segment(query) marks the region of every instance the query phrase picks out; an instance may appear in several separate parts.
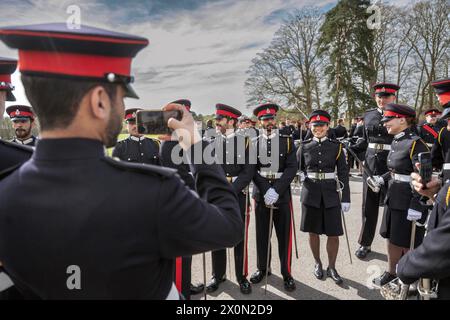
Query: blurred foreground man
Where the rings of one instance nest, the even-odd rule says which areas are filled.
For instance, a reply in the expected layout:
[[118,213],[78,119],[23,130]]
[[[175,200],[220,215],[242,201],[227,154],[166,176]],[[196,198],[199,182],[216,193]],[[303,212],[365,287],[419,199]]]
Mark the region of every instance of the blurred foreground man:
[[[0,28],[0,38],[8,47],[19,49],[22,79],[27,97],[40,120],[41,136],[32,159],[18,169],[4,172],[0,179],[0,260],[15,284],[28,299],[178,299],[179,295],[173,282],[174,258],[222,248],[234,246],[242,240],[242,222],[236,195],[218,165],[193,164],[191,168],[195,179],[198,196],[193,194],[179,179],[175,170],[117,161],[105,156],[103,148],[113,146],[121,129],[125,97],[138,97],[130,85],[131,59],[148,44],[148,39],[84,26],[79,29],[67,29],[66,23],[5,28]],[[177,132],[182,147],[192,159],[205,147],[197,131],[192,117],[183,106],[171,104],[165,110],[179,110],[184,114],[181,122],[171,118],[167,124]],[[23,194],[27,194],[27,201],[22,201]]]

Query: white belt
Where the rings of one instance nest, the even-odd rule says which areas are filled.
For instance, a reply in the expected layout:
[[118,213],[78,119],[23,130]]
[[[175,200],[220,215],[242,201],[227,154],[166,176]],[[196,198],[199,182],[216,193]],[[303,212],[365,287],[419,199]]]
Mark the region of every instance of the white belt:
[[427,146],[430,148],[432,148],[434,144],[432,143],[427,143]]
[[385,151],[390,151],[391,149],[391,145],[386,144],[370,143],[369,143],[368,147],[372,149],[378,150],[380,151],[384,150]]
[[270,179],[279,179],[281,177],[282,173],[278,172],[274,173],[272,172],[260,171],[258,172],[262,177]]
[[307,172],[307,177],[311,179],[320,180],[331,179],[335,179],[336,175],[333,171],[333,173],[312,172]]
[[238,177],[237,176],[233,177],[229,176],[226,176],[226,179],[231,183],[235,182]]
[[392,176],[394,180],[394,181],[407,182],[411,182],[411,176],[409,175],[398,174],[394,173],[396,174],[392,174]]
[[177,289],[174,283],[172,283],[172,286],[170,291],[165,300],[180,300],[179,294]]
[[450,163],[444,163],[443,166],[443,170],[450,170]]

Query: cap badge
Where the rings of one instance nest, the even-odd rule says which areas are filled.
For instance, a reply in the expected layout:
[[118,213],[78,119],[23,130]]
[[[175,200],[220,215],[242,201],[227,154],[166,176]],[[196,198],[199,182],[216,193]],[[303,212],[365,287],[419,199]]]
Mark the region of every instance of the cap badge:
[[20,114],[20,113],[19,109],[16,109],[15,114],[17,116],[21,115]]
[[320,120],[320,115],[317,115],[316,118],[316,120]]

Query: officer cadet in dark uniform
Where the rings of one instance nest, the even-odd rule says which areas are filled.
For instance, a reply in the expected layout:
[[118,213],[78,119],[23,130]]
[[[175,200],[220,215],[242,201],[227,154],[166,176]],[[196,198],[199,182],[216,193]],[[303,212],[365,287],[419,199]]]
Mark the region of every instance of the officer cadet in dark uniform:
[[[327,243],[328,262],[327,275],[333,279],[337,285],[343,282],[335,267],[339,246],[339,236],[343,235],[343,229],[341,219],[341,211],[349,212],[350,206],[349,172],[343,146],[339,141],[328,139],[327,134],[331,117],[328,112],[321,110],[314,110],[309,118],[314,138],[304,141],[297,154],[301,167],[300,179],[304,181],[301,194],[302,212],[301,231],[309,233],[309,242],[315,261],[314,275],[319,279],[323,279],[323,270],[320,255],[320,235],[324,234],[328,236]],[[339,193],[340,189],[342,193],[342,202]]]
[[[216,129],[219,134],[214,138],[214,150],[217,163],[222,163],[222,167],[228,180],[238,196],[242,219],[245,220],[245,215],[248,214],[248,206],[246,209],[246,197],[248,197],[248,187],[253,177],[255,170],[255,165],[249,164],[249,157],[250,139],[244,135],[237,133],[236,128],[239,116],[241,116],[241,112],[233,107],[220,103],[216,105],[216,113],[215,117],[216,125]],[[248,245],[242,241],[234,247],[235,274],[240,287],[240,291],[244,294],[251,294],[251,285],[247,279],[248,271],[248,257],[244,255],[244,246]],[[226,270],[227,252],[225,249],[212,251],[212,267],[213,277],[207,287],[207,292],[214,292],[219,288],[219,284],[226,280],[225,275]],[[243,234],[248,232],[248,223],[242,231]]]
[[[167,167],[175,169],[180,177],[191,190],[195,191],[195,182],[189,166],[189,162],[177,140],[171,141],[164,141],[161,145],[160,153],[161,165]],[[190,300],[190,296],[203,292],[204,288],[204,284],[194,285],[191,282],[191,276],[192,256],[187,256],[183,257],[177,257],[175,261],[175,283],[178,290],[184,297],[186,300]],[[184,99],[180,99],[171,103],[183,105],[186,108],[188,112],[191,112],[191,104],[190,100]],[[175,149],[178,149],[178,154],[179,158],[175,159],[172,158]]]
[[[450,279],[449,275],[450,263],[450,240],[449,236],[450,216],[450,190],[449,171],[446,171],[444,162],[449,163],[448,151],[450,144],[449,129],[445,127],[440,130],[437,143],[434,144],[432,151],[433,162],[437,161],[443,168],[443,176],[439,178],[434,178],[428,183],[426,188],[423,186],[421,177],[416,173],[412,174],[413,181],[412,183],[416,191],[434,202],[434,206],[427,224],[427,233],[421,245],[415,249],[405,254],[400,260],[397,267],[397,275],[403,283],[412,284],[420,278],[424,279],[428,279],[438,284],[437,299],[446,300],[450,300]],[[441,105],[444,109],[441,119],[447,122],[450,115],[450,79],[442,79],[432,82],[432,85],[436,91]],[[444,186],[440,188],[444,180]]]
[[338,124],[334,129],[337,141],[338,140],[342,140],[347,138],[348,137],[348,133],[347,130],[344,125],[344,120],[342,119],[338,119]]
[[295,290],[295,282],[291,275],[292,239],[291,198],[290,185],[296,175],[297,169],[297,163],[294,143],[291,137],[281,135],[276,128],[275,116],[280,107],[274,104],[264,104],[259,106],[254,110],[254,114],[261,121],[263,129],[258,137],[254,142],[254,147],[257,152],[257,160],[256,171],[253,179],[256,189],[255,199],[256,203],[255,211],[257,250],[257,265],[258,269],[251,277],[250,281],[257,284],[264,279],[266,271],[270,274],[270,261],[268,266],[269,270],[266,269],[269,231],[271,227],[270,222],[270,207],[274,206],[273,222],[278,240],[278,247],[281,269],[285,289],[289,291]]
[[[416,170],[416,163],[418,163],[418,155],[423,152],[429,152],[427,145],[421,138],[414,133],[416,114],[414,110],[408,106],[396,104],[389,104],[385,107],[382,121],[389,134],[394,136],[387,159],[388,172],[380,176],[374,176],[373,180],[377,183],[378,187],[376,191],[388,181],[388,185],[382,222],[380,229],[381,236],[387,240],[388,270],[372,281],[376,286],[380,287],[396,278],[395,267],[401,256],[409,250],[411,239],[411,230],[412,224],[419,220],[424,224],[428,210],[420,202],[420,195],[411,189],[411,179],[410,174]],[[415,233],[415,247],[421,243],[424,233],[424,228],[418,226]]]
[[31,146],[35,146],[37,139],[32,133],[32,129],[34,126],[35,116],[31,108],[31,107],[23,105],[13,105],[6,108],[6,112],[9,116],[13,124],[13,128],[15,131],[15,138],[11,142],[24,145]]
[[155,139],[149,138],[142,134],[139,134],[137,130],[136,119],[136,112],[144,109],[136,108],[125,110],[125,120],[127,124],[127,129],[129,133],[129,137],[128,138],[118,142],[113,151],[112,156],[124,161],[157,165],[161,164],[159,155],[160,151],[160,142]]
[[[385,83],[374,84],[375,98],[377,105],[377,109],[368,110],[364,116],[364,123],[363,138],[357,143],[350,147],[356,154],[365,152],[365,165],[372,175],[381,175],[388,172],[387,163],[387,158],[392,140],[392,136],[388,134],[386,129],[381,122],[383,110],[387,104],[392,103],[396,100],[396,92],[401,88],[395,84]],[[355,253],[358,258],[363,259],[371,252],[371,246],[375,233],[378,219],[379,205],[383,198],[384,188],[378,193],[373,192],[368,186],[367,182],[368,176],[364,171],[363,178],[362,224],[358,242],[360,246]]]
[[438,170],[442,170],[443,181],[446,182],[450,177],[450,127],[449,123],[450,115],[450,79],[442,79],[432,82],[432,84],[438,96],[440,104],[444,110],[440,119],[443,125],[438,134],[436,142],[431,150],[432,156],[433,167]]
[[[3,115],[5,110],[5,101],[16,101],[16,100],[12,92],[14,88],[11,82],[11,75],[16,70],[17,64],[17,60],[0,57],[0,120],[3,119]],[[19,145],[0,139],[0,172],[8,168],[27,161],[31,156],[32,152],[31,148]]]
[[450,275],[449,277],[450,264],[450,180],[441,188],[442,180],[437,178],[432,178],[425,188],[418,173],[412,174],[414,188],[417,192],[433,201],[434,205],[429,219],[427,223],[427,233],[421,245],[405,254],[398,263],[396,271],[399,278],[404,284],[411,284],[420,279],[428,279],[430,282],[430,289],[437,289],[437,295],[436,299],[443,300],[450,300]]
[[[0,28],[0,39],[10,47],[19,49],[22,80],[28,98],[40,121],[41,137],[31,160],[18,169],[2,173],[0,184],[0,260],[16,286],[29,298],[56,299],[179,299],[173,280],[174,258],[236,245],[242,240],[243,225],[235,192],[227,181],[220,166],[206,163],[198,156],[206,146],[195,129],[194,120],[183,106],[170,104],[164,110],[181,110],[183,120],[169,119],[168,126],[179,132],[181,145],[187,152],[193,164],[191,168],[197,185],[198,197],[191,192],[171,169],[118,161],[105,156],[103,148],[113,146],[121,129],[124,112],[124,97],[137,97],[130,84],[131,59],[148,44],[148,39],[86,26],[69,30],[67,24],[38,25]],[[22,201],[22,194],[27,194],[27,201]]]
[[429,108],[424,113],[426,121],[418,127],[418,134],[426,143],[431,150],[438,137],[439,132],[442,128],[446,126],[446,121],[440,121],[439,119],[442,113],[439,109],[435,108]]

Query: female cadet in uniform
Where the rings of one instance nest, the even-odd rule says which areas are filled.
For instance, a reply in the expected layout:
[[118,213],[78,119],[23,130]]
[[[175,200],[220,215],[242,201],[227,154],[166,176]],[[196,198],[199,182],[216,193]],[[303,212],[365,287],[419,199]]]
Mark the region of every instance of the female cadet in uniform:
[[[301,231],[309,233],[309,242],[315,261],[314,275],[320,280],[323,276],[322,263],[320,257],[320,239],[319,235],[324,234],[328,237],[327,241],[328,263],[327,274],[338,284],[342,283],[342,279],[336,271],[335,266],[339,245],[339,238],[343,233],[341,218],[341,210],[347,213],[350,209],[350,196],[348,170],[345,154],[341,143],[327,137],[331,116],[325,111],[317,110],[310,115],[310,122],[313,138],[304,141],[298,152],[298,158],[300,162],[300,177],[304,183],[301,195],[302,208]],[[342,189],[342,205],[337,189]],[[336,168],[337,170],[337,177],[340,183],[336,182]]]
[[[387,240],[388,262],[388,270],[379,277],[373,280],[375,286],[382,286],[396,278],[395,267],[399,260],[409,249],[411,240],[412,222],[417,220],[424,221],[427,210],[419,202],[420,196],[412,190],[410,183],[411,179],[410,174],[415,171],[419,153],[430,151],[422,139],[413,132],[416,114],[413,109],[407,106],[395,104],[390,104],[386,106],[382,120],[389,134],[395,135],[387,159],[388,172],[382,176],[376,176],[372,178],[377,184],[381,185],[388,181],[388,188],[385,200],[385,207],[380,232],[381,236]],[[424,228],[419,227],[416,231],[415,246],[420,245],[424,234]]]

